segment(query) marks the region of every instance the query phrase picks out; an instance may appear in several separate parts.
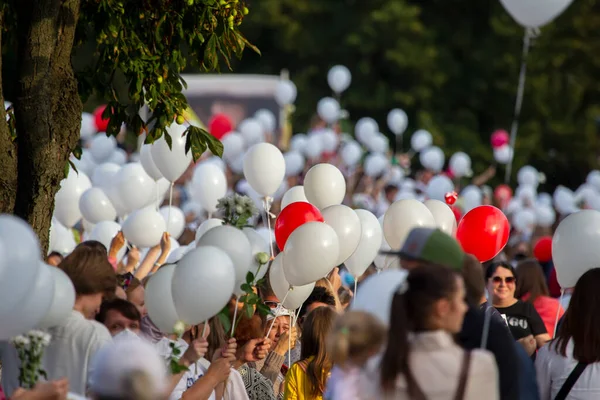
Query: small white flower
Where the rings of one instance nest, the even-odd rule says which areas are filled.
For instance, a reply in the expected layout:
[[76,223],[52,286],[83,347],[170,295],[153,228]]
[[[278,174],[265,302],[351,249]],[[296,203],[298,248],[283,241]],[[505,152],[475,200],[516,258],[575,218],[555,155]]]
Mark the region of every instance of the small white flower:
[[180,321],[179,321],[174,325],[173,332],[178,336],[182,336],[185,331],[185,326],[184,322]]

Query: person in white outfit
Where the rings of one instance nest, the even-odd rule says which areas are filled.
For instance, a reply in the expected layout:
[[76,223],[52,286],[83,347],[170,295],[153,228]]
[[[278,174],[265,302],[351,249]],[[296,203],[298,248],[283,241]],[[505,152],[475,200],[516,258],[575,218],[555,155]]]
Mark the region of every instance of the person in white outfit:
[[600,285],[600,268],[594,268],[583,274],[577,282],[568,308],[555,340],[541,348],[538,352],[535,363],[537,378],[541,400],[594,400],[600,398],[600,293],[598,289]]

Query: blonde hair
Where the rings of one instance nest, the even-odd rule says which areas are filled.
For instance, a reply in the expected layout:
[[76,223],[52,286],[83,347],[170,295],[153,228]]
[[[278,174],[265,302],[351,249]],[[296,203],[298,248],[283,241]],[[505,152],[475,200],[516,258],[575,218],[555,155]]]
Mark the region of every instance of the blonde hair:
[[329,336],[327,344],[333,365],[334,364],[342,367],[349,362],[359,364],[364,363],[373,353],[378,351],[385,341],[387,332],[385,327],[382,322],[370,313],[359,311],[350,311],[336,318],[333,330]]
[[117,396],[96,395],[92,397],[97,400],[160,400],[165,397],[161,393],[156,393],[156,386],[149,374],[141,370],[134,370],[126,373],[121,379],[121,394]]

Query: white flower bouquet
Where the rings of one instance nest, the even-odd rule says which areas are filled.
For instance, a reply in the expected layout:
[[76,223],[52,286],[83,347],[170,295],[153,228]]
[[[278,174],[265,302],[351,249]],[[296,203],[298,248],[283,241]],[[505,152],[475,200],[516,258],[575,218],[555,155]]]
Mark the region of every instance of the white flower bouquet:
[[32,389],[36,384],[40,377],[47,378],[46,372],[42,369],[42,358],[45,348],[49,345],[51,338],[50,334],[39,330],[32,330],[24,334],[14,337],[11,341],[17,352],[20,362],[19,385],[26,389]]

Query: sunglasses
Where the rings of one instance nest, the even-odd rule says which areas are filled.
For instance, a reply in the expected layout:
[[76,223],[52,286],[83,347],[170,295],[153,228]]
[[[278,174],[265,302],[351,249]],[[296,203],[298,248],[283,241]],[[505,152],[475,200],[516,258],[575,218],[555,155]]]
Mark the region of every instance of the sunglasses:
[[496,276],[492,278],[492,281],[495,283],[499,283],[504,282],[507,284],[515,283],[516,279],[515,277],[508,277],[504,278],[499,276]]

